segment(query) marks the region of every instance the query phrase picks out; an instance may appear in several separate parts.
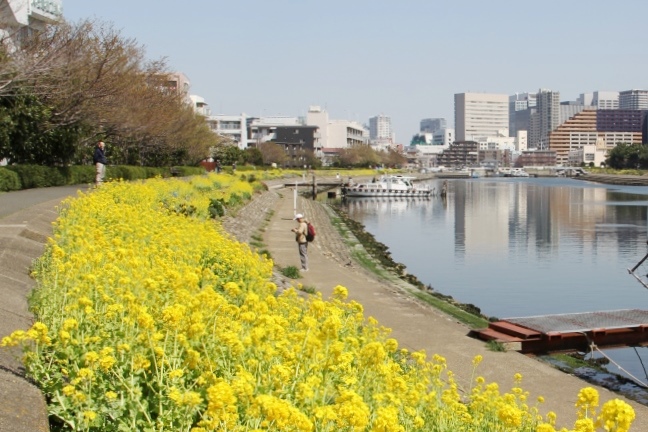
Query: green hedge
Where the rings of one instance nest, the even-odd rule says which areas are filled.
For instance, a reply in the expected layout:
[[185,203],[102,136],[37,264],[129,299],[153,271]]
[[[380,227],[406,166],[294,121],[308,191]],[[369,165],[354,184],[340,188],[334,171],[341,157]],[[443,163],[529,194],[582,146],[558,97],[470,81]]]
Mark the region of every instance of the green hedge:
[[[34,188],[95,183],[95,166],[51,167],[32,165],[10,165],[0,168],[0,191],[5,191]],[[109,166],[108,166],[106,170],[106,181],[119,179],[128,180],[134,180],[152,178],[158,176],[166,178],[172,176],[172,169],[168,167]],[[173,175],[184,176],[198,175],[206,173],[203,167],[186,167],[173,167]]]
[[14,172],[3,167],[0,167],[0,191],[4,191],[21,190],[21,183],[18,174]]

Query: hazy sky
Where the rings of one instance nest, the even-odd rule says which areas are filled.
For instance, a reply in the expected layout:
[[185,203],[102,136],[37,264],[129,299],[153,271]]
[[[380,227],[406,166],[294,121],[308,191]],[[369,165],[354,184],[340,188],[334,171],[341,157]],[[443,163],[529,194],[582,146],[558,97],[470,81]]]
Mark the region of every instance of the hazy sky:
[[585,92],[612,90],[648,89],[648,38],[645,33],[648,0],[598,1],[567,0],[523,1],[453,1],[278,0],[272,1],[166,0],[63,0],[64,16],[70,23],[89,18],[111,23],[126,37],[133,38],[145,48],[148,59],[166,58],[171,69],[185,73],[191,81],[191,93],[204,97],[214,114],[304,116],[311,104],[325,107],[332,119],[348,119],[368,124],[368,118],[379,114],[390,115],[398,143],[409,143],[422,118],[443,117],[454,125],[454,94],[466,92],[506,93],[537,92],[540,87],[560,92],[562,100],[573,100]]

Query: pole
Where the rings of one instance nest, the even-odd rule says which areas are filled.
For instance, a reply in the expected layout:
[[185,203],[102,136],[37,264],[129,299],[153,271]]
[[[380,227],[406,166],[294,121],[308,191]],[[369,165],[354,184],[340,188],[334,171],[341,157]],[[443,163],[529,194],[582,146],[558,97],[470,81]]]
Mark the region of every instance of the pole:
[[298,187],[298,182],[295,182],[295,188],[293,191],[293,202],[294,200],[293,209],[293,217],[296,216],[297,212],[297,205]]
[[312,199],[315,200],[316,200],[317,195],[317,191],[316,178],[315,174],[313,174],[312,189]]

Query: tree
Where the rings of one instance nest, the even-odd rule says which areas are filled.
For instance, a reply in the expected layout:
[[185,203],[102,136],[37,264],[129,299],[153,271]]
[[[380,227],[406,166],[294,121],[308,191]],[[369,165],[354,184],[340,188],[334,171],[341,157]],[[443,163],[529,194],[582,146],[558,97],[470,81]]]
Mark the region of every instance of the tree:
[[272,142],[259,143],[258,148],[262,155],[264,164],[269,165],[275,163],[279,166],[283,166],[287,158],[284,147],[279,144]]
[[252,165],[259,166],[263,166],[263,155],[259,149],[255,147],[251,147],[244,150],[245,154],[245,163]]
[[385,152],[381,152],[381,162],[385,165],[391,167],[400,167],[404,166],[407,162],[407,158],[399,152],[392,148],[390,148]]
[[629,168],[633,169],[644,168],[648,168],[648,146],[640,144],[634,144],[620,143],[611,150],[606,161],[606,164],[611,167],[617,169]]
[[216,146],[214,151],[212,155],[213,158],[220,160],[222,165],[225,166],[231,165],[235,163],[240,164],[245,162],[245,152],[234,145],[225,145],[221,144],[221,145]]
[[83,21],[75,25],[64,23],[50,26],[26,39],[19,50],[0,49],[0,94],[3,120],[1,133],[0,156],[8,156],[11,162],[49,164],[87,161],[97,139],[105,139],[110,145],[111,163],[129,163],[145,165],[157,165],[195,163],[208,155],[208,149],[219,142],[218,136],[209,130],[204,117],[197,115],[183,99],[184,95],[169,90],[166,84],[169,75],[163,60],[148,62],[144,61],[144,50],[134,40],[123,37],[109,25],[94,21]]

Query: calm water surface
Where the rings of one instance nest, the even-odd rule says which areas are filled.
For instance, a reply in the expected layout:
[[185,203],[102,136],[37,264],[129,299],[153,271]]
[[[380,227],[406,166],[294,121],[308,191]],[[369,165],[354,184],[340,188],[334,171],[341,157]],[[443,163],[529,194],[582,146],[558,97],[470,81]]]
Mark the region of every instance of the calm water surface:
[[[448,197],[425,200],[371,199],[348,199],[347,204],[350,216],[359,221],[381,242],[388,246],[394,260],[403,264],[425,284],[464,303],[471,303],[480,308],[483,314],[500,318],[619,309],[648,309],[648,290],[627,272],[647,254],[648,187],[606,185],[565,178],[481,178],[466,180],[448,180]],[[643,381],[648,381],[634,350],[606,350],[615,361],[638,363],[631,368]],[[646,280],[648,261],[636,270]],[[429,185],[440,190],[442,180],[432,180]],[[648,351],[643,349],[638,351],[648,365]]]

